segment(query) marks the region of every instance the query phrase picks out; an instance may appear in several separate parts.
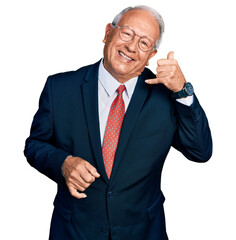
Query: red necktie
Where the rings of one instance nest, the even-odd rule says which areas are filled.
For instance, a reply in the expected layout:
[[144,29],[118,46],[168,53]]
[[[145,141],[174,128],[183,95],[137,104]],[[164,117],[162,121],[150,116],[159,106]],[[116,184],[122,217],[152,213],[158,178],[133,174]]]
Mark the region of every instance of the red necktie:
[[123,120],[125,113],[125,106],[124,101],[122,97],[122,94],[125,89],[125,85],[120,85],[118,89],[116,90],[118,93],[117,97],[116,97],[111,106],[106,126],[103,143],[102,151],[105,168],[108,178],[110,178],[111,173],[113,165],[115,155],[118,143],[121,128]]

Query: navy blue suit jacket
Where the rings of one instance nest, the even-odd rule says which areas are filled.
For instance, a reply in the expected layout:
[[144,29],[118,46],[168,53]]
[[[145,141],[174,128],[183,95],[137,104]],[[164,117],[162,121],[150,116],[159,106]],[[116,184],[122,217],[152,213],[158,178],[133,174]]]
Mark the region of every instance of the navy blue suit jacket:
[[[51,224],[50,239],[61,240],[107,240],[110,234],[113,240],[163,240],[168,239],[166,234],[164,213],[163,209],[164,197],[160,188],[161,174],[164,162],[171,146],[182,152],[184,156],[193,161],[204,162],[211,158],[212,148],[212,141],[207,119],[195,95],[193,104],[189,107],[176,102],[172,97],[172,92],[163,85],[147,85],[143,80],[156,77],[148,68],[140,75],[124,119],[110,180],[107,178],[103,162],[101,147],[98,112],[98,63],[84,67],[76,71],[57,74],[49,77],[40,98],[39,108],[33,120],[30,136],[26,141],[25,154],[29,163],[36,169],[56,182],[58,186],[58,191],[54,203],[54,210]],[[86,189],[87,198],[79,200],[71,196],[67,188],[64,177],[61,172],[61,166],[68,155],[78,156],[89,162],[97,169],[101,176]]]

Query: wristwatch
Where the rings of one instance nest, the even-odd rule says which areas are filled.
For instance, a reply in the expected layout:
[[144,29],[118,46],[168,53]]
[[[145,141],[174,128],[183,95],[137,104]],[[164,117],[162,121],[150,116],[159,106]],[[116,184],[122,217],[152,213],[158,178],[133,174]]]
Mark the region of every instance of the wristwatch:
[[184,97],[192,96],[194,92],[194,90],[192,84],[189,82],[185,83],[185,84],[182,90],[177,92],[173,92],[173,95],[175,99],[186,98]]

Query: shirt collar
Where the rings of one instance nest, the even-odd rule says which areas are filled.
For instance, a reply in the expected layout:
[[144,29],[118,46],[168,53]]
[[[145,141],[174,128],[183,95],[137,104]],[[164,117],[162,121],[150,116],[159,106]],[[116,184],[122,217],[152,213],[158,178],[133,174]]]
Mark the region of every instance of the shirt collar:
[[[117,89],[121,84],[121,83],[114,78],[105,68],[103,64],[103,58],[100,63],[98,75],[98,78],[100,82],[109,96],[110,96],[115,93]],[[132,95],[137,82],[138,77],[135,77],[128,80],[128,81],[123,84],[126,88],[125,92],[126,92],[128,98],[130,98]]]

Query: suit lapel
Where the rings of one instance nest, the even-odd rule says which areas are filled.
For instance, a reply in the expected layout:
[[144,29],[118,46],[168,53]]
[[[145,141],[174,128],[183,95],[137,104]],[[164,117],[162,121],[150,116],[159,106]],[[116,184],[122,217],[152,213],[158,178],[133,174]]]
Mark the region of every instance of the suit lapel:
[[100,62],[99,60],[99,62],[89,67],[88,71],[85,78],[86,82],[86,83],[82,85],[82,88],[84,104],[85,113],[88,126],[89,133],[94,154],[97,163],[98,169],[98,171],[106,182],[108,183],[108,179],[106,174],[104,165],[103,161],[101,145],[100,134],[99,116],[98,109],[98,70]]
[[128,141],[131,133],[135,125],[137,119],[144,103],[148,95],[149,90],[147,84],[143,81],[147,78],[145,78],[145,73],[143,73],[138,79],[136,86],[127,110],[123,122],[118,145],[114,161],[111,175],[110,180],[111,181],[115,178],[116,172],[119,167],[119,163]]

